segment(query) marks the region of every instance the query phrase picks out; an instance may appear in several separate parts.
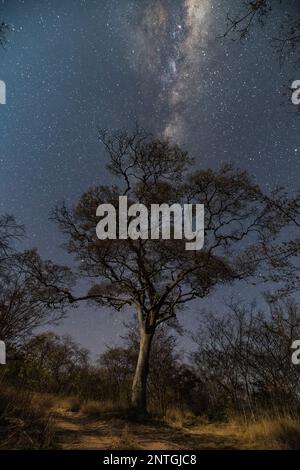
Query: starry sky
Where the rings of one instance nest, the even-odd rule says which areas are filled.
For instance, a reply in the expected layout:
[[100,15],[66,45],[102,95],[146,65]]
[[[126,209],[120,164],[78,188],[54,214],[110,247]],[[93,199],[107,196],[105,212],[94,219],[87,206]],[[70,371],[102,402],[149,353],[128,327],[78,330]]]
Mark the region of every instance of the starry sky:
[[[0,0],[0,17],[12,26],[6,49],[0,51],[0,79],[7,83],[7,104],[0,107],[0,200],[1,212],[11,213],[28,228],[25,246],[38,248],[42,256],[64,264],[70,261],[60,246],[63,240],[57,229],[48,219],[50,209],[64,199],[74,204],[83,191],[96,184],[109,183],[110,178],[105,169],[107,158],[97,139],[97,128],[130,129],[135,127],[136,122],[154,134],[171,139],[190,152],[199,168],[216,167],[230,161],[249,171],[266,190],[285,184],[292,191],[298,189],[300,172],[299,159],[300,151],[299,120],[285,93],[292,81],[300,78],[295,64],[285,63],[282,67],[271,40],[277,34],[284,15],[300,13],[300,4],[291,0],[289,8],[278,5],[265,28],[256,26],[245,42],[233,41],[231,37],[221,38],[226,29],[227,12],[237,13],[240,2],[213,0]],[[70,334],[95,354],[102,352],[106,344],[117,344],[125,314],[95,310],[83,305],[71,313],[57,331]],[[187,315],[183,325],[193,328],[193,315]],[[207,300],[209,306],[218,303],[218,294]]]

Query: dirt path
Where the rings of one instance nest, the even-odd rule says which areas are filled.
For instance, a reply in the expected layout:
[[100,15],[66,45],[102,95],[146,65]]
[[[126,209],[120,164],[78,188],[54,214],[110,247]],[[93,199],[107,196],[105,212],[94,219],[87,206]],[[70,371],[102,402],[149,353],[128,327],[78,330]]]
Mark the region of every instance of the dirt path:
[[235,449],[239,447],[235,437],[226,435],[220,430],[219,434],[208,432],[206,427],[187,430],[179,430],[160,423],[148,423],[144,424],[128,422],[110,414],[105,415],[99,419],[84,416],[79,413],[75,413],[61,409],[55,412],[55,417],[58,445],[63,449],[82,449],[86,450],[91,449],[98,450],[103,449],[107,450],[122,449],[168,450],[185,449]]

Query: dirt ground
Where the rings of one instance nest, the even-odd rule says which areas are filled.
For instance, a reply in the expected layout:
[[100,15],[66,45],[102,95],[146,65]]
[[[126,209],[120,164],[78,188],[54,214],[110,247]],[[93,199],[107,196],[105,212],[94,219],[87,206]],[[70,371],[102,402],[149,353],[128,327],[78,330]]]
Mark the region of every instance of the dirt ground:
[[107,450],[122,449],[168,450],[189,449],[236,449],[241,448],[240,443],[236,436],[231,435],[221,427],[217,433],[215,427],[211,429],[207,426],[196,426],[190,429],[176,429],[159,422],[151,422],[143,423],[129,422],[119,418],[111,413],[104,414],[101,418],[93,418],[82,415],[81,413],[71,412],[61,408],[55,411],[55,423],[58,446],[63,449]]

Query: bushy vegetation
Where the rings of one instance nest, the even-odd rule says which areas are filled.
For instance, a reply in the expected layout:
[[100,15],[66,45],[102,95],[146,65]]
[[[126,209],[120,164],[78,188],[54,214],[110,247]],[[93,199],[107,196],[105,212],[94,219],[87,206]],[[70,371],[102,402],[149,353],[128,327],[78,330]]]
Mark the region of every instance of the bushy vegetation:
[[[163,420],[170,428],[185,429],[189,432],[206,433],[209,437],[216,433],[225,441],[231,436],[236,445],[243,448],[300,448],[299,414],[300,410],[299,368],[291,363],[291,342],[299,334],[300,314],[298,305],[293,301],[269,304],[269,310],[264,312],[253,306],[231,304],[220,314],[204,312],[199,316],[199,330],[192,335],[196,348],[187,361],[182,361],[185,356],[178,346],[176,336],[163,326],[158,330],[152,347],[148,386],[150,411],[153,418]],[[0,440],[2,448],[52,448],[57,445],[51,410],[63,406],[68,412],[80,414],[94,420],[102,419],[108,415],[129,419],[131,383],[138,354],[139,339],[137,335],[135,325],[131,323],[120,347],[108,347],[95,363],[91,363],[88,351],[78,345],[68,336],[60,337],[50,332],[32,337],[21,346],[12,348],[10,352],[13,357],[5,368],[1,369],[0,404]],[[124,442],[130,448],[125,432]]]
[[34,449],[38,450],[45,449],[49,449],[55,447],[55,432],[50,410],[52,401],[49,397],[38,397],[27,391],[23,391],[13,388],[5,386],[2,383],[0,387],[0,449]]

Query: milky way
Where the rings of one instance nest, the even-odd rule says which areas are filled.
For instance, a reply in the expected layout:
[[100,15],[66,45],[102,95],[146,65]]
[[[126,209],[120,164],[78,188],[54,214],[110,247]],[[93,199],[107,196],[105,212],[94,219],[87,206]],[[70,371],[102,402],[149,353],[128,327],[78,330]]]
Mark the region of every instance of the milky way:
[[[69,264],[71,260],[60,247],[64,241],[57,229],[47,218],[52,207],[64,199],[74,205],[82,193],[95,184],[111,184],[112,178],[105,170],[107,157],[98,140],[98,127],[132,130],[137,123],[153,134],[168,137],[178,143],[194,157],[195,166],[216,168],[229,161],[249,171],[266,190],[285,184],[291,191],[299,188],[300,171],[299,160],[300,151],[299,120],[294,118],[294,106],[287,103],[284,92],[293,79],[299,79],[299,73],[290,63],[281,68],[271,40],[278,32],[283,13],[273,15],[267,28],[255,28],[252,36],[242,43],[220,38],[225,30],[227,13],[241,3],[233,0],[3,0],[0,4],[0,17],[13,26],[5,51],[0,50],[0,77],[7,85],[7,104],[0,107],[0,212],[12,213],[27,229],[26,247],[36,246],[43,257]],[[101,310],[97,311],[83,305],[70,314],[58,331],[69,334],[96,353],[102,351],[107,343],[116,344],[123,327],[124,316]],[[218,293],[206,301],[209,310],[224,304],[223,293]],[[233,294],[252,298],[257,295],[247,287]],[[195,328],[194,316],[186,315],[184,326]],[[291,15],[296,2],[291,2]],[[284,14],[289,13],[285,1]],[[277,2],[279,11],[284,7]]]
[[209,10],[209,2],[206,0],[199,1],[195,0],[186,0],[184,6],[183,24],[176,26],[184,29],[184,34],[183,39],[179,38],[178,48],[178,52],[177,56],[171,59],[173,65],[174,75],[170,85],[168,101],[170,112],[170,116],[163,132],[164,136],[172,138],[176,138],[180,140],[185,131],[184,126],[185,122],[184,115],[187,111],[187,106],[194,93],[200,88],[198,82],[198,72],[201,65],[201,61],[205,55],[204,48],[210,21]]
[[146,7],[141,7],[134,18],[133,28],[126,31],[132,36],[133,52],[131,59],[143,78],[147,77],[159,83],[160,91],[157,96],[156,106],[167,109],[167,115],[161,129],[162,136],[180,141],[185,131],[185,116],[188,111],[189,104],[194,94],[200,92],[199,70],[205,58],[206,52],[205,48],[211,19],[211,7],[208,0],[185,0],[179,4],[162,0],[158,0]]

